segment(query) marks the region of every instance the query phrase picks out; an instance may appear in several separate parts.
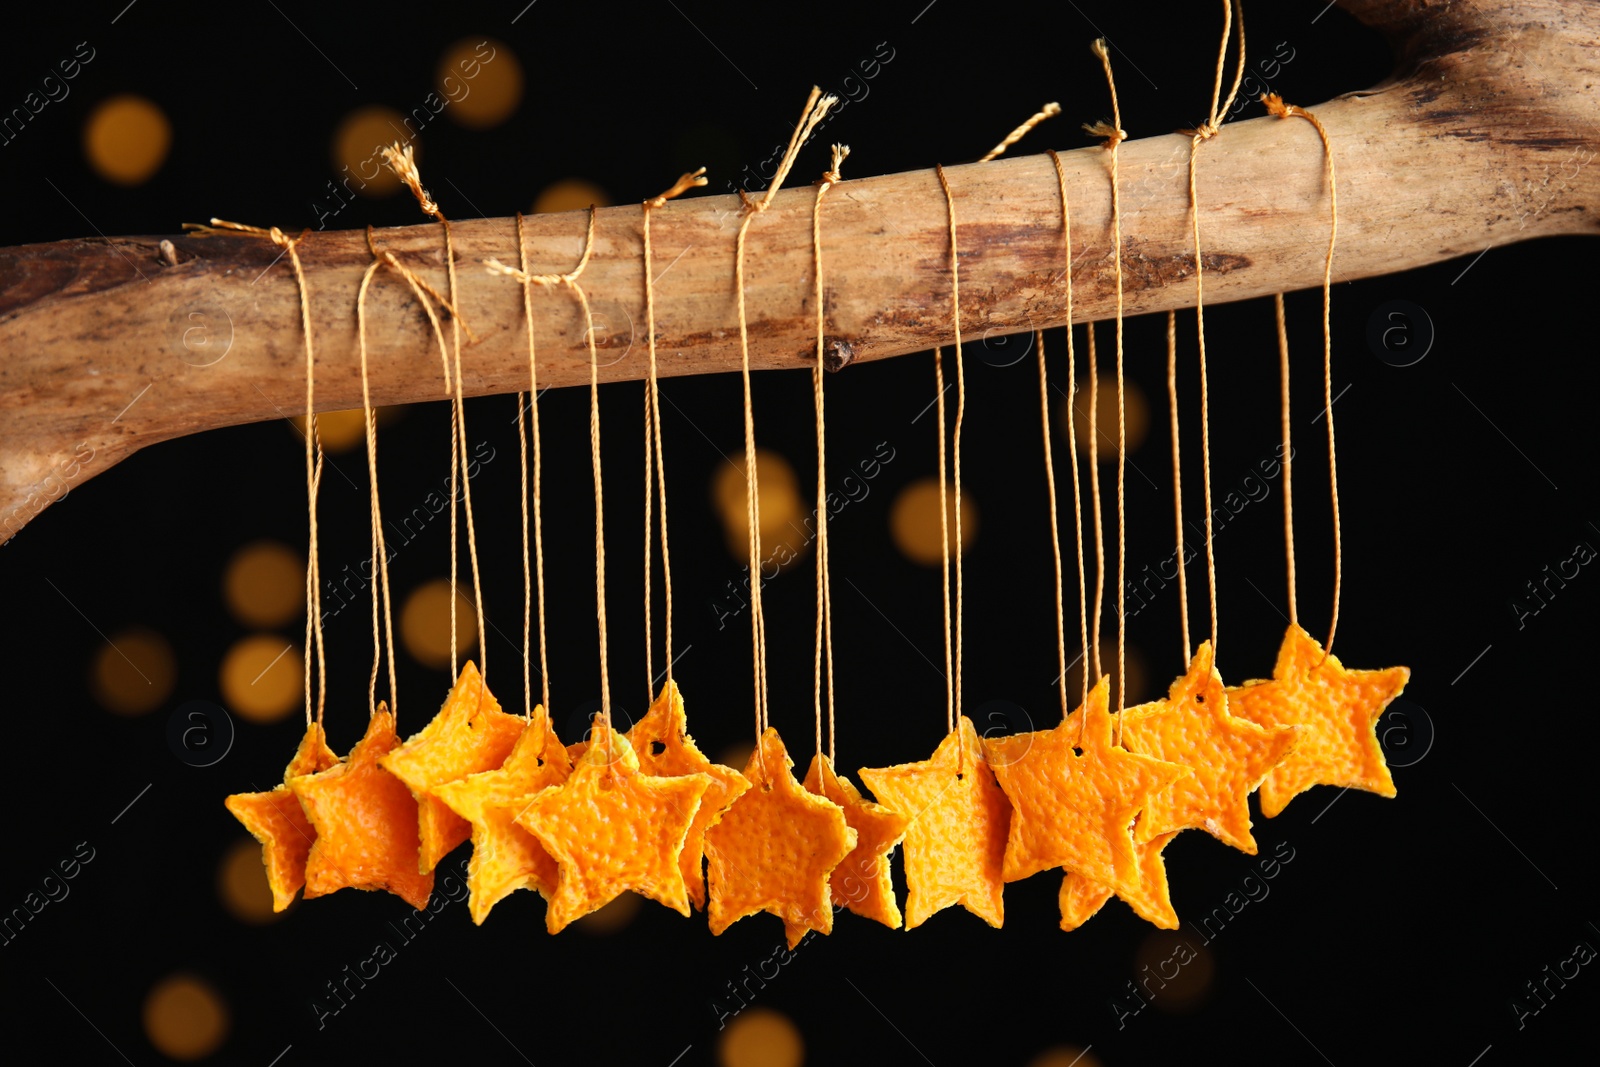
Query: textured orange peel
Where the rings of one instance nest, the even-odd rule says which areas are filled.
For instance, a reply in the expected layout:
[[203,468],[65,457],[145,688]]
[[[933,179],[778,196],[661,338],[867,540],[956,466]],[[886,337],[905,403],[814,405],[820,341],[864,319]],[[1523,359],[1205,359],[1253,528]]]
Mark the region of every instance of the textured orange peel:
[[[316,837],[316,832],[297,799],[286,784],[280,784],[268,791],[236,794],[226,797],[225,806],[262,845],[264,865],[276,912],[286,910],[305,881],[306,861]],[[339,758],[327,746],[321,723],[307,725],[306,731],[284,774],[284,780],[325,770],[337,764]]]
[[818,753],[813,759],[804,781],[805,789],[840,806],[848,824],[857,834],[857,845],[834,869],[829,878],[832,900],[855,913],[897,929],[904,923],[893,889],[890,858],[895,848],[904,840],[910,820],[907,816],[866,799],[847,777],[839,776],[828,758]]

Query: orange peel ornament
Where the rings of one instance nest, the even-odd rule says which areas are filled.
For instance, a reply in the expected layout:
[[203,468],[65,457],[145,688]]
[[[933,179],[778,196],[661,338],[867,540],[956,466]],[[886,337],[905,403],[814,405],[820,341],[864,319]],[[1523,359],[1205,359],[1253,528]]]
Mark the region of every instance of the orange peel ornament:
[[546,914],[546,927],[553,935],[573,921],[600,908],[628,889],[655,900],[686,916],[690,914],[687,890],[678,862],[687,832],[712,779],[703,773],[664,778],[641,773],[638,757],[624,736],[599,723],[591,731],[590,742],[565,783],[537,792],[514,818],[517,824],[534,836],[558,864],[556,883]]
[[670,678],[645,715],[631,729],[627,735],[643,773],[658,776],[677,776],[699,773],[707,775],[711,781],[689,828],[680,857],[680,865],[692,905],[698,910],[705,907],[705,879],[702,867],[705,834],[736,799],[750,787],[750,782],[735,769],[711,761],[701,753],[686,729],[686,718],[681,693]]
[[[286,784],[280,784],[269,791],[229,795],[225,801],[226,807],[262,845],[264,866],[273,896],[273,911],[280,912],[287,908],[305,882],[307,857],[316,838],[316,832],[297,799]],[[320,722],[307,725],[306,731],[284,774],[284,780],[325,770],[337,764],[338,756],[329,749]]]
[[1140,876],[1137,884],[1117,889],[1070,871],[1064,877],[1058,900],[1061,914],[1060,928],[1065,931],[1074,930],[1088,920],[1114,895],[1121,897],[1139,917],[1163,929],[1178,929],[1179,921],[1171,903],[1167,876],[1162,851],[1178,833],[1173,831],[1157,835],[1147,842],[1137,842],[1137,827],[1135,849]]
[[571,763],[541,704],[501,766],[435,787],[434,795],[471,826],[472,852],[468,867],[469,911],[475,924],[481,925],[494,905],[517,889],[532,889],[548,900],[557,883],[557,863],[538,840],[514,821],[532,796],[547,788],[562,784],[571,775]]
[[751,785],[706,833],[709,896],[708,917],[711,932],[717,936],[735,921],[765,910],[783,919],[789,949],[793,949],[810,929],[831,934],[833,914],[828,877],[857,845],[857,831],[850,827],[841,806],[802,787],[790,771],[793,765],[777,732],[769,726],[743,772]]
[[1208,640],[1198,647],[1185,675],[1172,683],[1167,698],[1127,709],[1122,715],[1123,745],[1132,752],[1188,766],[1191,771],[1151,797],[1134,829],[1135,842],[1146,843],[1168,832],[1189,828],[1203,829],[1224,843],[1253,855],[1258,851],[1251,830],[1248,796],[1293,750],[1298,736],[1294,725],[1263,726],[1230,713],[1225,685],[1215,669],[1213,647]]
[[1301,627],[1292,624],[1284,637],[1271,681],[1252,681],[1227,690],[1230,706],[1242,717],[1265,727],[1298,726],[1300,739],[1292,752],[1265,777],[1260,788],[1262,813],[1270,818],[1280,813],[1295,796],[1316,784],[1361,789],[1391,798],[1397,793],[1376,734],[1376,722],[1392,699],[1402,691],[1410,676],[1409,667],[1396,667],[1380,670],[1348,670]]
[[1130,829],[1136,814],[1149,803],[1150,798],[1190,771],[1185,767],[1114,747],[1108,700],[1108,680],[1103,676],[1089,695],[1087,704],[1071,713],[1056,728],[987,740],[986,751],[1000,786],[1015,809],[1004,854],[1004,879],[1011,882],[1057,866],[1130,893],[1136,892],[1140,880],[1139,863]]
[[895,847],[904,840],[910,820],[906,816],[866,799],[848,778],[839,776],[828,758],[818,753],[814,758],[803,781],[806,789],[840,806],[848,824],[857,834],[857,844],[828,877],[832,899],[859,915],[880,922],[893,929],[899,929],[903,922],[892,884],[890,858]]
[[306,862],[305,899],[311,899],[346,887],[393,892],[419,910],[428,906],[434,875],[417,871],[419,845],[417,803],[406,785],[380,765],[379,759],[398,745],[394,717],[382,702],[369,718],[367,731],[343,761],[321,772],[290,778],[287,783],[317,833]]
[[904,851],[907,882],[906,929],[912,929],[942,909],[958,903],[996,928],[1003,923],[1003,863],[1013,811],[985,757],[985,749],[969,717],[962,715],[955,730],[946,735],[928,760],[878,769],[861,768],[860,777],[882,803],[909,816]]
[[420,731],[381,759],[381,765],[410,788],[418,804],[420,850],[418,859],[419,873],[430,873],[442,858],[470,837],[470,824],[433,793],[436,787],[472,774],[497,768],[505,761],[523,730],[525,719],[505,713],[487,688],[473,661],[467,660],[437,715]]

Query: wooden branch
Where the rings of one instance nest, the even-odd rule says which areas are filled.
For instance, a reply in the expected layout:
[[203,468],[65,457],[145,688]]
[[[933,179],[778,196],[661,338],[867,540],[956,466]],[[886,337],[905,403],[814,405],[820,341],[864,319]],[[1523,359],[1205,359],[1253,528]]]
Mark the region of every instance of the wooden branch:
[[[304,367],[299,298],[288,260],[267,240],[244,236],[172,236],[170,258],[157,237],[67,241],[0,250],[0,539],[7,538],[67,490],[142,447],[171,437],[303,411]],[[1390,82],[1313,107],[1333,136],[1341,215],[1335,278],[1345,281],[1420,266],[1520,239],[1559,233],[1594,233],[1600,217],[1600,77],[1600,5],[1549,0],[1344,0],[1344,6],[1392,37],[1402,66]],[[951,342],[944,196],[932,170],[844,181],[823,204],[828,334],[857,361],[884,358]],[[1238,300],[1320,285],[1329,215],[1320,144],[1308,122],[1261,117],[1232,124],[1202,148],[1199,172],[1207,300]],[[1062,325],[1065,287],[1057,181],[1048,155],[949,168],[960,228],[965,339]],[[717,195],[668,204],[653,217],[659,359],[666,376],[738,369],[733,262],[740,201]],[[1187,180],[1188,136],[1168,135],[1129,141],[1119,150],[1127,314],[1191,306],[1194,288]],[[799,369],[814,357],[810,215],[815,191],[790,188],[751,226],[747,270],[752,365]],[[520,286],[481,268],[487,258],[517,263],[514,219],[453,223],[464,319],[478,340],[463,352],[466,392],[476,395],[525,389],[528,367]],[[310,233],[301,245],[312,305],[319,410],[360,406],[353,298],[370,257],[362,231]],[[601,209],[594,255],[581,280],[593,306],[605,381],[643,377],[645,360],[639,206]],[[445,391],[431,330],[403,281],[383,271],[368,298],[374,402],[387,405],[442,397]],[[1095,146],[1062,154],[1071,199],[1075,320],[1102,320],[1114,314],[1107,153]],[[534,296],[541,384],[588,382],[584,324],[574,296],[555,286]],[[585,212],[529,217],[530,266],[537,272],[570,271],[582,252]],[[380,230],[377,239],[444,292],[443,235],[438,224]]]

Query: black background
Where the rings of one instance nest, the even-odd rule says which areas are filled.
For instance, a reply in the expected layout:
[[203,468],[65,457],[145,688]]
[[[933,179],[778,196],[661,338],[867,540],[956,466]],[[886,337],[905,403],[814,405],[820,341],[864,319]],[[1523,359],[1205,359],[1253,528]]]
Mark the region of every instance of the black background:
[[[1263,850],[1294,858],[1212,941],[1210,987],[1186,1012],[1162,1001],[1120,1022],[1115,1008],[1152,929],[1115,902],[1077,933],[1058,932],[1054,874],[1008,886],[1003,931],[954,908],[907,934],[841,913],[832,937],[811,939],[754,1000],[796,1020],[811,1062],[1025,1062],[1050,1045],[1089,1045],[1103,1064],[1162,1062],[1200,1050],[1232,1062],[1546,1062],[1569,1045],[1600,986],[1588,967],[1520,1025],[1510,1003],[1582,941],[1600,944],[1589,859],[1594,698],[1586,663],[1597,579],[1586,568],[1521,625],[1510,601],[1581,542],[1600,546],[1588,433],[1592,244],[1568,237],[1494,248],[1481,258],[1336,286],[1333,319],[1346,578],[1337,652],[1350,667],[1410,666],[1411,744],[1436,731],[1426,757],[1396,770],[1397,800],[1318,788],[1255,828]],[[720,937],[653,904],[619,934],[546,936],[537,898],[519,893],[479,928],[454,904],[320,1031],[310,1002],[409,909],[387,894],[338,893],[260,928],[238,923],[218,903],[215,864],[241,832],[222,797],[278,776],[301,727],[244,724],[227,759],[201,770],[174,759],[163,733],[170,710],[188,699],[218,700],[216,664],[242,630],[225,610],[218,582],[229,554],[256,537],[304,543],[304,488],[299,438],[276,421],[180,440],[141,452],[46,511],[0,553],[0,602],[7,607],[9,832],[0,874],[0,909],[11,910],[79,840],[98,850],[71,890],[0,950],[0,1013],[9,1045],[93,1061],[161,1062],[139,1025],[149,985],[175,970],[203,974],[229,1002],[234,1028],[214,1062],[291,1064],[354,1056],[515,1058],[507,1040],[535,1063],[713,1063],[724,984],[770,956],[782,933],[769,915],[742,921]],[[528,77],[524,105],[506,125],[479,133],[442,121],[424,131],[424,174],[449,215],[510,215],[557,178],[588,177],[624,203],[653,194],[683,168],[710,165],[714,191],[785,139],[809,85],[834,89],[885,41],[895,56],[824,135],[853,145],[847,177],[971,160],[1046,99],[1065,108],[1018,151],[1082,147],[1078,126],[1109,111],[1089,42],[1103,32],[1115,42],[1125,127],[1136,137],[1195,124],[1209,92],[1217,12],[1083,1],[1046,14],[950,1],[767,9],[692,0],[622,9],[545,0],[533,6],[455,2],[415,14],[380,5],[114,3],[29,12],[4,35],[0,104],[10,107],[81,40],[98,50],[72,89],[0,152],[0,244],[175,230],[213,214],[292,229],[315,225],[335,124],[365,102],[407,109],[428,92],[440,50],[468,35],[508,43]],[[833,524],[841,764],[847,770],[924,758],[944,731],[937,575],[897,553],[886,520],[897,489],[934,470],[929,357],[852,367],[828,380],[832,478],[887,441],[895,457]],[[967,708],[1007,700],[1053,726],[1056,670],[1034,363],[969,344],[966,474],[983,521],[966,566]],[[744,615],[719,630],[713,602],[739,573],[708,495],[714,471],[742,445],[737,376],[666,381],[680,679],[696,738],[713,754],[749,735],[749,634]],[[558,721],[597,695],[585,390],[544,399],[553,686]],[[1237,484],[1279,441],[1271,302],[1209,307],[1217,494]],[[618,706],[637,715],[644,701],[639,576],[640,384],[605,387],[612,685]],[[1277,482],[1218,535],[1223,673],[1231,682],[1267,674],[1283,630],[1281,510]],[[1272,88],[1306,105],[1377,82],[1391,67],[1383,41],[1319,2],[1252,8],[1252,59],[1294,49]],[[1301,615],[1319,636],[1332,593],[1316,292],[1293,294]],[[474,486],[491,619],[515,638],[521,598],[513,399],[469,401],[469,433],[497,451]],[[1160,321],[1128,323],[1128,373],[1152,401],[1152,428],[1128,475],[1132,567],[1170,553],[1170,497]],[[83,161],[79,129],[95,101],[126,90],[154,98],[174,122],[173,151],[158,176],[134,190],[104,184]],[[98,633],[150,625],[177,649],[179,677],[169,706],[131,720],[100,710],[85,685]],[[808,561],[775,580],[768,595],[774,725],[809,759],[812,572]],[[1182,935],[1239,887],[1259,861],[1190,833],[1166,851]],[[385,499],[419,498],[447,475],[445,408],[416,406],[383,435]],[[757,435],[814,481],[809,378],[775,371],[756,381]],[[362,610],[331,620],[330,740],[342,752],[358,737],[369,647]],[[336,458],[322,497],[324,569],[368,555],[360,450]],[[1364,341],[1373,311],[1397,298],[1425,308],[1438,336],[1420,364],[1389,366]],[[1171,591],[1129,625],[1153,679],[1182,670]],[[395,564],[399,593],[446,572],[446,535],[434,527]],[[449,680],[401,656],[409,734]],[[412,224],[415,205],[401,197],[352,205],[336,226]],[[1183,317],[1186,455],[1198,457],[1192,317]],[[517,709],[514,642],[490,633],[502,701]],[[807,182],[826,162],[814,144],[797,169]],[[1065,374],[1060,331],[1050,334],[1053,374]],[[1198,467],[1185,484],[1198,521]]]

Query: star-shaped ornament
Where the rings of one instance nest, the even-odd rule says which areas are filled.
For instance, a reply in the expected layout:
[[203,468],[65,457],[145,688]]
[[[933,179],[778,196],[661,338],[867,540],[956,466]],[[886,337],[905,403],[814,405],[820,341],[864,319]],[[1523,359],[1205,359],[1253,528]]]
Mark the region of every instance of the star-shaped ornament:
[[1128,709],[1122,714],[1123,745],[1132,752],[1187,766],[1192,772],[1152,796],[1134,830],[1135,841],[1144,843],[1169,832],[1189,828],[1203,829],[1221,841],[1252,855],[1258,850],[1251,832],[1248,796],[1290,753],[1296,742],[1296,728],[1288,725],[1265,727],[1230,713],[1224,683],[1215,669],[1213,649],[1209,641],[1198,646],[1185,675],[1172,683],[1167,698]]
[[[280,784],[268,791],[230,795],[225,801],[226,807],[263,845],[263,859],[276,913],[285,910],[305,881],[306,860],[317,834],[288,785]],[[284,773],[284,780],[325,770],[338,763],[338,756],[328,748],[321,724],[308,724],[304,737]]]
[[535,890],[548,900],[557,885],[557,863],[536,838],[514,821],[534,794],[567,781],[572,765],[542,706],[538,705],[508,757],[498,769],[479,772],[436,787],[433,794],[471,825],[472,852],[468,867],[469,911],[475,924],[481,924],[496,903],[519,888]]
[[882,804],[909,817],[904,850],[907,881],[906,929],[912,929],[942,909],[958,903],[996,928],[1003,923],[1003,863],[1013,812],[995,779],[982,743],[969,717],[961,716],[956,729],[947,735],[927,761],[877,769],[860,769],[860,777]]
[[851,828],[840,805],[807,790],[792,777],[792,763],[776,730],[767,728],[743,773],[751,785],[705,834],[709,891],[708,917],[710,929],[715,936],[739,919],[765,910],[783,919],[789,948],[794,948],[810,929],[831,934],[833,914],[828,877],[857,845],[857,831]]
[[702,868],[705,833],[739,796],[750,787],[749,781],[732,768],[712,762],[701,753],[686,730],[686,719],[681,694],[670,678],[645,715],[628,733],[628,739],[638,757],[641,771],[648,775],[673,776],[701,773],[710,777],[711,781],[690,826],[680,857],[680,865],[692,904],[697,910],[705,907],[705,880]]
[[464,662],[457,680],[436,716],[419,732],[381,759],[382,766],[411,789],[418,806],[420,848],[419,872],[428,874],[445,855],[469,838],[470,825],[432,792],[437,786],[501,766],[524,730],[523,718],[505,713],[488,689],[472,660]]
[[558,864],[556,884],[546,912],[546,926],[552,934],[630,889],[686,915],[690,914],[687,891],[679,862],[686,835],[711,780],[705,773],[663,777],[642,774],[637,756],[624,736],[599,723],[591,731],[590,741],[566,782],[535,794],[515,817],[516,823],[533,835]]
[[1138,884],[1117,889],[1070,871],[1065,875],[1059,896],[1061,930],[1070,931],[1085,923],[1114,895],[1120,896],[1141,918],[1163,929],[1178,929],[1179,921],[1170,901],[1168,881],[1162,852],[1178,831],[1169,831],[1134,846],[1139,868]]
[[1103,676],[1089,695],[1086,706],[1076,710],[1053,729],[989,739],[987,755],[1001,787],[1015,809],[1004,854],[1004,880],[1012,882],[1050,868],[1062,867],[1122,891],[1135,892],[1141,878],[1130,827],[1136,814],[1148,804],[1151,797],[1190,772],[1185,767],[1118,748],[1113,743],[1107,679]]
[[406,785],[380,766],[379,759],[399,744],[393,716],[382,702],[369,718],[368,730],[343,761],[324,771],[290,778],[287,783],[317,833],[306,862],[305,899],[311,899],[346,887],[393,892],[419,910],[428,906],[434,875],[419,873],[417,859],[419,847],[417,803]]
[[905,837],[910,820],[906,816],[865,799],[848,778],[838,776],[829,758],[819,754],[813,759],[804,782],[805,789],[842,807],[847,824],[858,834],[856,846],[833,871],[829,878],[832,900],[845,906],[855,913],[898,930],[903,921],[892,886],[890,858],[894,849]]
[[1397,794],[1376,735],[1376,722],[1390,701],[1402,691],[1409,678],[1409,667],[1394,667],[1382,670],[1349,670],[1299,626],[1291,625],[1284,638],[1271,681],[1252,681],[1227,690],[1230,707],[1240,716],[1268,728],[1290,725],[1299,727],[1299,740],[1292,752],[1266,776],[1260,787],[1262,813],[1270,819],[1282,811],[1293,797],[1316,784],[1362,789],[1390,798]]

